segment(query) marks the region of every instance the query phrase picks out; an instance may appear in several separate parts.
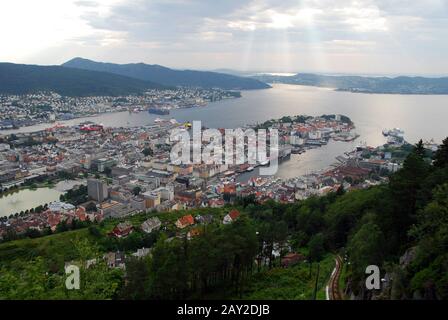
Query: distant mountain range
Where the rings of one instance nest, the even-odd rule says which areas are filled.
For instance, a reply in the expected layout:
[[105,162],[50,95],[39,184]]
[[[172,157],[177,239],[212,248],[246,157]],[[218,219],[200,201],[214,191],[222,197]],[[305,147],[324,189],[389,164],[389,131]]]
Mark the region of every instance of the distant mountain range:
[[258,80],[250,78],[237,76],[229,74],[205,71],[183,70],[176,70],[158,65],[151,65],[142,63],[120,64],[97,62],[91,60],[80,58],[74,58],[61,66],[96,71],[107,72],[129,77],[146,81],[150,81],[169,86],[200,87],[203,88],[219,88],[229,90],[265,89],[271,86]]
[[157,89],[172,88],[178,86],[208,88],[219,88],[227,90],[258,89],[269,88],[270,86],[256,79],[241,77],[222,73],[190,70],[175,70],[157,65],[149,65],[141,63],[124,65],[98,62],[80,58],[75,58],[65,63],[61,66],[45,66],[4,63],[0,63],[0,94],[23,94],[44,91],[51,91],[67,96],[115,96],[141,93],[149,89]]
[[388,77],[341,76],[333,76],[304,73],[300,73],[292,76],[276,76],[267,74],[254,76],[252,78],[268,83],[280,83],[302,85],[324,87],[334,88],[340,91],[345,91],[365,93],[411,94],[448,94],[448,77],[434,78],[401,76],[392,78]]
[[115,96],[142,93],[144,90],[156,88],[157,89],[166,87],[160,84],[109,73],[71,68],[59,66],[44,66],[4,63],[0,63],[0,94],[21,94],[32,93],[40,91],[52,91],[67,96],[85,96],[108,95]]

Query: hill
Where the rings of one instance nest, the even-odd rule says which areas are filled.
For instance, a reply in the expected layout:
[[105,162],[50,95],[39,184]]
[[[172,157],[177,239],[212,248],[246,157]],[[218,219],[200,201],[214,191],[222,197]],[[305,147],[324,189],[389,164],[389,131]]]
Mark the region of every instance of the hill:
[[258,75],[253,78],[270,83],[280,83],[313,86],[334,88],[340,91],[345,91],[365,93],[411,94],[448,94],[448,77],[434,78],[401,76],[393,78],[387,77],[342,76],[334,76],[305,73],[301,73],[291,76]]
[[179,86],[209,88],[219,88],[228,90],[259,89],[269,88],[270,86],[256,79],[241,77],[233,75],[215,72],[188,70],[176,70],[158,65],[151,65],[142,63],[120,64],[97,62],[81,58],[74,58],[61,66],[96,71],[108,72],[137,79],[159,83],[169,86]]
[[104,72],[84,70],[58,66],[46,66],[30,65],[7,63],[0,63],[0,94],[24,94],[42,91],[52,91],[67,96],[113,96],[133,94],[137,94],[147,89],[159,88],[163,88],[163,85],[131,78],[119,75]]

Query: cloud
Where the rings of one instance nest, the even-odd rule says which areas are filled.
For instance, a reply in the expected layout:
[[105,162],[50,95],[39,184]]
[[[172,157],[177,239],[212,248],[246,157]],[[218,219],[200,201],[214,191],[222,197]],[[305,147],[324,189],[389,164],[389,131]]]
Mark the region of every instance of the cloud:
[[[6,22],[0,22],[0,27],[20,30],[20,43],[35,44],[37,49],[29,48],[26,60],[33,56],[61,61],[70,55],[87,55],[91,58],[124,62],[129,59],[178,67],[215,68],[228,67],[248,69],[268,68],[274,70],[278,67],[299,70],[311,66],[333,69],[328,71],[356,71],[363,72],[368,69],[391,69],[430,72],[437,70],[445,72],[440,66],[445,64],[443,58],[448,52],[448,2],[444,0],[300,0],[228,0],[224,1],[188,0],[59,0],[57,6],[51,6],[49,0],[41,0],[49,6],[39,4],[39,20],[45,20],[45,33],[36,30],[35,34],[45,34],[45,42],[38,37],[27,39],[27,32],[33,34],[34,25],[27,21],[16,21],[21,10],[10,11],[12,0],[5,0],[0,3],[0,19],[3,12]],[[16,34],[1,38],[8,47],[7,53],[0,53],[1,58],[16,57],[13,53],[19,47]],[[70,11],[69,25],[63,21]],[[19,24],[30,23],[19,29]],[[385,58],[389,62],[380,64]],[[18,3],[14,8],[22,8]]]

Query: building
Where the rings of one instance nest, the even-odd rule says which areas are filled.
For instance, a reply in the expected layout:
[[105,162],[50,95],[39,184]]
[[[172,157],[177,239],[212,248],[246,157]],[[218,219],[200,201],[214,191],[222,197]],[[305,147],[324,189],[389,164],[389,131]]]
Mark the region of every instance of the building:
[[133,231],[133,227],[131,223],[127,221],[125,222],[120,223],[108,234],[111,236],[113,236],[117,238],[123,238],[128,236]]
[[107,264],[109,268],[116,268],[125,269],[125,256],[123,252],[118,251],[116,252],[111,252],[107,253],[104,257],[106,260]]
[[157,206],[161,203],[161,197],[159,192],[155,192],[149,191],[144,193],[141,194],[145,201],[145,207],[148,208],[153,208]]
[[76,207],[71,204],[67,203],[58,201],[53,201],[55,202],[51,202],[48,206],[48,210],[52,211],[53,212],[66,212],[74,210],[75,208]]
[[101,181],[97,179],[88,179],[87,184],[88,192],[88,196],[93,199],[99,202],[103,202],[104,200],[108,198],[108,192],[107,183]]
[[236,220],[240,215],[240,212],[238,211],[239,210],[233,209],[225,216],[223,220],[223,224],[229,224]]
[[144,232],[149,233],[150,233],[155,230],[158,230],[161,226],[161,222],[158,217],[154,217],[145,221],[141,224],[141,228]]
[[178,228],[182,229],[186,227],[194,224],[194,219],[192,215],[187,215],[178,219],[175,224]]
[[290,136],[290,144],[296,146],[300,146],[304,145],[305,141],[304,140],[299,134],[300,133],[295,133]]
[[116,163],[117,162],[113,159],[102,158],[100,159],[96,159],[91,162],[91,165],[95,167],[93,168],[96,168],[98,172],[103,172],[107,169],[105,168],[112,168]]
[[130,199],[130,204],[132,208],[141,211],[145,211],[146,209],[146,202],[144,198],[140,196],[135,196]]
[[161,200],[163,201],[167,200],[170,201],[174,199],[174,187],[171,185],[169,185],[165,187],[160,187],[154,190],[155,193],[159,193],[160,195]]
[[200,229],[198,228],[194,228],[190,230],[187,234],[187,239],[189,240],[193,239],[193,238],[198,236],[202,233]]
[[199,215],[195,217],[195,219],[198,223],[205,224],[209,224],[213,222],[213,216],[210,214],[206,215]]
[[286,267],[294,265],[304,260],[306,258],[302,255],[297,253],[288,253],[281,259],[281,263],[282,267]]
[[132,253],[133,256],[137,258],[143,258],[147,256],[151,253],[151,248],[140,248],[134,253]]

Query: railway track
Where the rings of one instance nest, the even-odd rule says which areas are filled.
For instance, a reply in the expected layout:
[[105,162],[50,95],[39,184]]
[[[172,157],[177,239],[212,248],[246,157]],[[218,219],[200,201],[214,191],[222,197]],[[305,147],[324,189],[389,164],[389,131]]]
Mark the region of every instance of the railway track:
[[342,260],[341,258],[338,254],[335,259],[335,268],[332,273],[329,283],[327,291],[327,299],[332,300],[343,300],[343,296],[340,291],[339,284],[339,279],[341,274],[342,266]]

